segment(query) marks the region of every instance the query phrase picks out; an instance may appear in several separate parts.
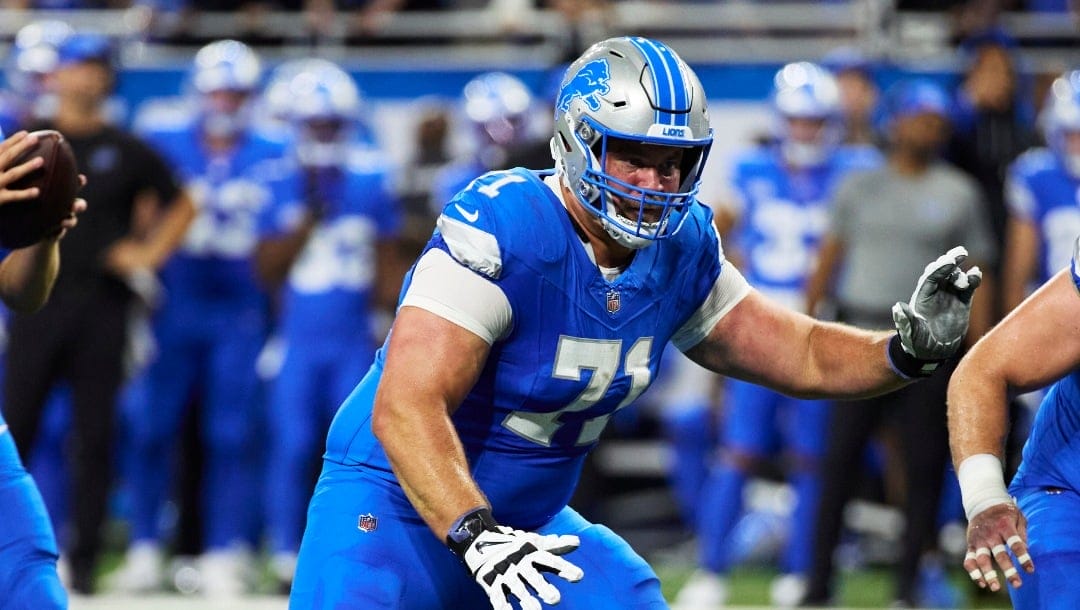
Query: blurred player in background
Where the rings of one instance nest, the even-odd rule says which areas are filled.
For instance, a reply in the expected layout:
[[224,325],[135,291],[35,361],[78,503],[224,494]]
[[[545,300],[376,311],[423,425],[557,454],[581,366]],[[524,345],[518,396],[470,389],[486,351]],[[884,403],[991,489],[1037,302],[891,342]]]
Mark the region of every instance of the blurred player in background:
[[474,148],[466,159],[448,165],[436,174],[432,189],[431,204],[437,208],[431,212],[438,215],[442,205],[477,177],[492,169],[506,169],[505,163],[510,149],[524,142],[529,134],[529,123],[533,107],[532,94],[519,78],[503,72],[488,72],[480,75],[470,80],[463,89],[461,101],[464,115],[474,142]]
[[291,583],[304,526],[304,511],[313,486],[327,428],[334,413],[369,365],[381,336],[376,336],[376,312],[391,310],[401,281],[391,276],[395,254],[394,239],[400,223],[398,204],[389,189],[392,180],[383,152],[358,134],[364,108],[359,90],[348,73],[327,60],[305,60],[282,82],[271,81],[266,89],[281,88],[289,100],[285,117],[295,129],[294,156],[283,163],[279,193],[260,216],[260,237],[256,252],[256,271],[269,290],[280,293],[277,329],[285,348],[281,367],[272,383],[268,408],[269,432],[265,509],[274,573],[285,591]]
[[168,160],[192,194],[198,212],[177,255],[161,273],[167,296],[154,322],[159,354],[145,377],[147,401],[132,413],[132,461],[128,468],[132,495],[132,536],[123,569],[116,575],[116,586],[130,590],[148,590],[160,587],[163,557],[158,518],[173,479],[170,459],[185,407],[195,399],[203,410],[199,419],[206,451],[202,514],[206,552],[200,560],[203,591],[210,595],[235,595],[247,590],[252,546],[257,542],[262,458],[258,438],[264,417],[254,363],[266,340],[269,325],[267,297],[256,282],[253,266],[258,216],[270,200],[268,162],[284,155],[284,143],[264,138],[249,129],[250,111],[261,80],[261,62],[252,49],[237,41],[225,40],[209,44],[197,52],[189,79],[197,110],[151,129],[144,134]]
[[55,111],[55,98],[48,93],[45,79],[55,69],[58,59],[57,49],[62,42],[75,32],[67,23],[56,20],[40,20],[29,23],[18,30],[4,62],[4,76],[7,89],[0,93],[0,128],[10,133],[34,120],[46,118]]
[[[799,312],[805,306],[804,287],[826,224],[828,210],[838,184],[853,171],[880,166],[881,156],[874,148],[841,146],[843,127],[838,87],[832,75],[815,64],[802,62],[785,65],[776,73],[770,98],[775,124],[776,143],[748,151],[734,161],[733,186],[735,201],[721,212],[732,216],[732,246],[749,281],[768,298]],[[782,577],[772,586],[772,604],[791,607],[801,599],[812,550],[812,526],[819,496],[819,468],[824,449],[829,402],[787,397],[753,383],[731,380],[726,385],[724,424],[721,428],[720,455],[703,487],[697,523],[701,569],[679,593],[678,606],[699,609],[726,603],[727,579],[735,554],[730,535],[743,511],[743,490],[749,477],[764,472],[765,461],[774,453],[783,453],[785,470],[796,497],[789,537],[781,565]]]
[[[0,517],[6,525],[4,535],[0,536],[0,597],[4,607],[13,610],[53,610],[67,608],[67,597],[56,570],[58,551],[55,536],[43,501],[31,477],[25,470],[4,418],[0,414]],[[60,239],[77,224],[76,216],[86,209],[86,201],[78,199],[73,202],[71,215],[54,233],[33,245],[11,252],[0,247],[0,303],[27,314],[42,307],[50,295],[60,267]],[[41,167],[42,160],[36,157],[16,166],[13,162],[36,143],[36,138],[20,131],[6,140],[0,130],[0,205],[36,197],[37,189],[12,190],[9,185]]]
[[642,38],[615,38],[595,44],[568,68],[558,99],[553,146],[556,170],[538,173],[522,169],[485,174],[447,202],[429,245],[409,274],[392,331],[368,373],[339,410],[329,431],[323,471],[311,502],[290,603],[295,610],[342,607],[415,609],[510,608],[513,602],[530,610],[561,600],[565,608],[666,608],[658,580],[649,565],[608,528],[590,523],[567,505],[584,461],[615,411],[630,404],[652,382],[669,339],[703,367],[799,396],[871,394],[901,387],[953,353],[967,327],[968,303],[980,273],[960,271],[961,247],[929,264],[909,304],[897,304],[897,332],[869,332],[818,321],[773,303],[755,290],[723,256],[709,209],[694,200],[712,137],[704,91],[694,72],[665,44]]
[[[939,157],[949,135],[950,98],[941,87],[926,79],[907,79],[886,91],[884,128],[888,138],[887,164],[874,170],[852,174],[838,187],[816,265],[807,287],[807,309],[817,309],[827,298],[834,300],[839,321],[858,326],[885,324],[894,315],[890,303],[906,291],[907,278],[929,254],[958,241],[969,246],[972,262],[994,261],[996,250],[977,184],[969,177]],[[952,363],[946,363],[935,377],[884,396],[834,403],[827,430],[822,478],[821,502],[814,530],[814,554],[807,602],[824,605],[832,593],[835,549],[840,540],[844,509],[854,492],[860,465],[871,436],[887,423],[893,425],[901,447],[896,459],[904,481],[902,504],[905,528],[894,576],[895,598],[899,604],[941,606],[953,600],[928,599],[929,594],[944,596],[953,593],[946,588],[932,590],[920,583],[920,560],[935,547],[940,500],[947,457],[945,426],[945,392]],[[990,290],[982,289],[972,308],[967,346],[990,327],[991,314]],[[927,568],[937,568],[936,562],[926,562]]]
[[[969,521],[964,568],[979,586],[999,591],[1006,579],[1014,608],[1021,610],[1080,608],[1080,589],[1075,586],[1075,567],[1080,556],[1080,528],[1075,517],[1080,509],[1080,477],[1077,439],[1080,404],[1080,256],[1080,239],[1075,239],[1071,264],[1057,272],[971,349],[958,366],[949,385],[949,432],[952,454],[960,480],[965,511]],[[1008,430],[1008,394],[1046,386],[1054,382],[1040,405],[1018,472],[1006,490],[1003,468],[1003,448]]]
[[[15,315],[10,322],[10,351],[19,357],[8,358],[4,389],[4,408],[24,462],[37,438],[43,410],[50,391],[63,380],[71,387],[73,440],[70,454],[73,506],[72,539],[63,543],[71,564],[72,588],[83,593],[92,592],[111,482],[118,393],[123,379],[129,308],[135,297],[128,284],[135,274],[155,271],[165,262],[181,238],[192,216],[192,206],[159,156],[141,141],[109,124],[103,108],[115,80],[112,41],[98,34],[80,33],[67,37],[58,48],[58,63],[46,82],[58,101],[54,118],[33,127],[59,129],[73,148],[79,168],[90,178],[83,195],[91,208],[81,219],[82,229],[60,243],[64,261],[50,302],[34,315]],[[135,218],[144,214],[153,219],[151,228],[143,238],[134,237]]]
[[1039,117],[1039,122],[1047,144],[1047,148],[1035,148],[1021,155],[1009,169],[1005,195],[1009,210],[1006,250],[1003,266],[1002,291],[1005,311],[1011,311],[1031,292],[1032,287],[1042,285],[1068,263],[1074,239],[1080,232],[1080,69],[1064,73],[1052,83]]

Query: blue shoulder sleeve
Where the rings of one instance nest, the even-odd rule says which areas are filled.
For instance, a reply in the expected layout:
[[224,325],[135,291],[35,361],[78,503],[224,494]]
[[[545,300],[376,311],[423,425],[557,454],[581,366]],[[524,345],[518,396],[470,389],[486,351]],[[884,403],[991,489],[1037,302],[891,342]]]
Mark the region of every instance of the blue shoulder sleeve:
[[563,208],[552,201],[555,197],[546,186],[529,170],[519,168],[514,170],[490,172],[474,180],[447,203],[437,221],[437,229],[445,248],[455,259],[473,270],[494,280],[500,279],[507,258],[513,253],[516,259],[543,264],[558,258],[565,240],[546,239],[545,231],[555,231]]
[[493,178],[501,174],[488,174],[475,180],[448,201],[437,220],[437,229],[448,252],[460,263],[479,273],[492,279],[498,279],[502,271],[502,251],[497,237],[499,228],[492,204],[499,191]]

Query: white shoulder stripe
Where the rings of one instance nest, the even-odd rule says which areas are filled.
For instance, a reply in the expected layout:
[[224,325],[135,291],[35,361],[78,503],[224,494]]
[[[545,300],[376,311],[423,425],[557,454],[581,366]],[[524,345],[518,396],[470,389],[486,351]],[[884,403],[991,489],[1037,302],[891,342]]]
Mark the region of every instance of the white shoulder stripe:
[[671,336],[671,343],[684,352],[696,345],[706,338],[718,322],[751,292],[751,287],[739,271],[729,262],[724,262],[720,272],[710,292],[696,312]]
[[1080,237],[1078,237],[1074,247],[1073,260],[1072,258],[1071,270],[1073,281],[1079,291],[1080,289]]
[[501,257],[499,245],[494,235],[443,214],[437,219],[437,226],[455,259],[477,272],[494,279],[498,278],[501,272]]

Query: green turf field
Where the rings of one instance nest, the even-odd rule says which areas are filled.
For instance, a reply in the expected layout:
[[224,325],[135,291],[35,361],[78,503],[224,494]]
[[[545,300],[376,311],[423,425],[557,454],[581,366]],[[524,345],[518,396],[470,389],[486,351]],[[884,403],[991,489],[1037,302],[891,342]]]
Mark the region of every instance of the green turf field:
[[[883,568],[876,568],[863,571],[841,574],[838,605],[850,608],[888,608],[892,601],[891,594],[892,588],[890,570]],[[773,569],[748,567],[737,569],[732,575],[730,605],[769,606],[768,590],[771,580],[776,574]],[[962,608],[1007,609],[1011,606],[1006,593],[980,593],[974,585],[966,580],[966,575],[959,568],[950,573],[950,579],[967,598]],[[661,580],[666,599],[671,600],[692,572],[692,567],[654,565]]]

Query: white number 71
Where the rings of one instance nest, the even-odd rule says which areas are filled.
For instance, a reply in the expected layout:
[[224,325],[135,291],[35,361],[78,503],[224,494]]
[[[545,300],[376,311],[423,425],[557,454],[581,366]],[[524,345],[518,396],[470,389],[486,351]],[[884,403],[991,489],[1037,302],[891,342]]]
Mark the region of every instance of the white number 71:
[[[560,420],[561,414],[586,410],[604,398],[618,370],[622,344],[621,340],[599,340],[560,336],[553,369],[553,378],[580,381],[584,368],[593,371],[587,386],[575,399],[563,408],[555,411],[542,413],[522,411],[514,411],[504,419],[502,425],[519,435],[541,445],[550,446],[554,434],[563,424]],[[652,337],[643,337],[638,339],[626,354],[624,369],[625,374],[631,377],[631,386],[628,393],[614,411],[584,421],[576,442],[580,447],[596,441],[614,412],[625,407],[635,400],[650,383],[651,375],[649,365]]]

